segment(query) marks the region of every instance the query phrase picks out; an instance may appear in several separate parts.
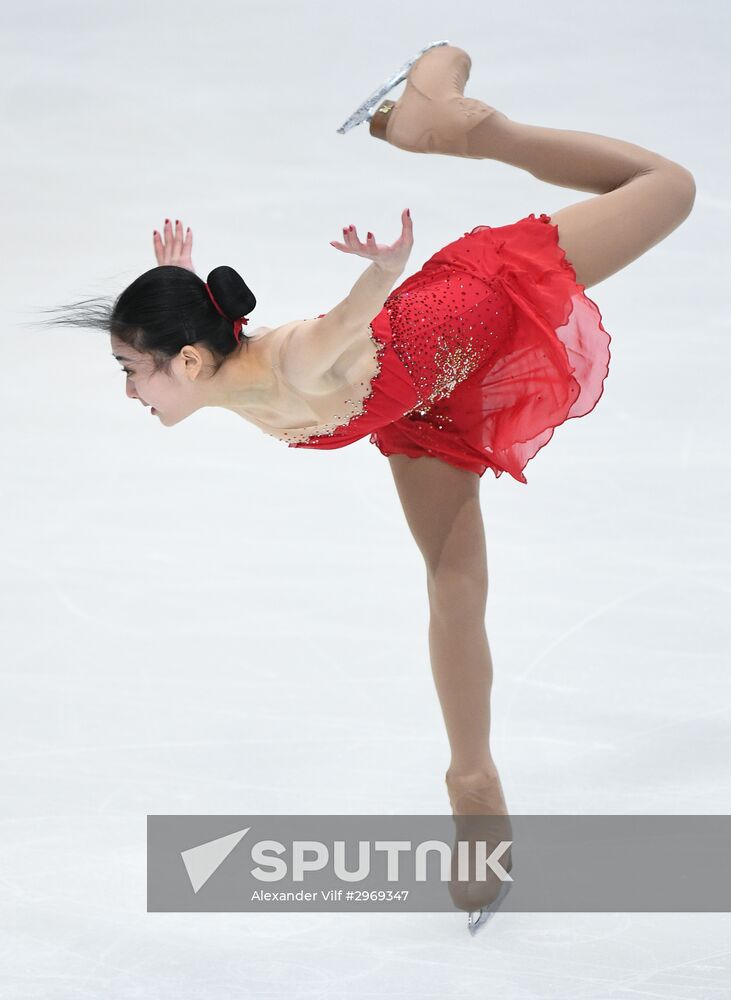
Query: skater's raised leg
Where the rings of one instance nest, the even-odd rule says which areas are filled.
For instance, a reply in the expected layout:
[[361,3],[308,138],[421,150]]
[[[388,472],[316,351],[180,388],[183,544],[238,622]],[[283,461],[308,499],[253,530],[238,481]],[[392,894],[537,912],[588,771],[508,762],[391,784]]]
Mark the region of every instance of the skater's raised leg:
[[548,128],[512,121],[501,113],[488,117],[469,133],[469,145],[472,152],[525,169],[539,179],[559,186],[597,192],[598,196],[570,205],[551,214],[551,222],[558,226],[558,242],[577,272],[577,281],[588,289],[625,267],[664,239],[688,217],[695,200],[695,183],[692,175],[685,167],[658,154],[626,141],[586,132]]
[[542,181],[599,195],[551,213],[551,220],[558,228],[559,243],[576,270],[578,282],[588,288],[617,272],[665,238],[689,216],[696,195],[692,172],[677,162],[630,142],[588,132],[549,128],[514,121],[484,102],[462,96],[472,63],[467,53],[455,46],[446,46],[428,51],[413,67],[403,95],[371,121],[371,133],[409,151],[492,159],[524,169]]

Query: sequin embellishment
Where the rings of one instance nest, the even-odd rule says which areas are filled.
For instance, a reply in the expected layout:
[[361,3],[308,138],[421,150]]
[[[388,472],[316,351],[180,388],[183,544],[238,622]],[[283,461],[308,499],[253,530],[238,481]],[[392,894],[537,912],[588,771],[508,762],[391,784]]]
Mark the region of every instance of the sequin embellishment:
[[454,389],[490,358],[504,341],[511,325],[513,309],[500,284],[489,278],[481,279],[453,267],[440,279],[433,279],[423,288],[416,287],[391,296],[385,303],[393,335],[394,349],[408,369],[419,392],[420,402],[405,415],[413,413],[424,416],[435,403],[449,397]]

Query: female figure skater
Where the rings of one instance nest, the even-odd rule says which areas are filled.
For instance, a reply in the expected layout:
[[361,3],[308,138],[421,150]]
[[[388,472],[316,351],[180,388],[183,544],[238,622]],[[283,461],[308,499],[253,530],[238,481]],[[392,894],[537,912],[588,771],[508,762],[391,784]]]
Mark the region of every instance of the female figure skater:
[[[320,317],[240,334],[256,301],[240,275],[228,266],[213,269],[206,284],[194,274],[191,261],[192,233],[166,220],[164,238],[154,235],[158,266],[135,280],[116,300],[112,312],[83,309],[79,322],[109,330],[114,354],[125,366],[127,395],[142,402],[168,427],[205,405],[226,407],[292,447],[337,448],[366,436],[388,457],[407,522],[425,561],[430,612],[429,637],[431,664],[452,753],[445,780],[454,816],[507,816],[507,806],[490,743],[491,653],[485,629],[488,578],[478,482],[488,468],[526,484],[523,468],[566,419],[588,414],[600,399],[611,356],[599,309],[584,291],[628,265],[675,230],[689,216],[695,197],[694,177],[684,166],[629,142],[590,133],[541,127],[514,121],[490,105],[463,95],[472,64],[467,52],[444,41],[429,44],[370,97],[338,131],[344,132],[367,119],[371,135],[409,152],[497,160],[524,169],[540,180],[597,195],[554,212],[496,228],[481,225],[444,247],[396,287],[414,242],[409,211],[402,213],[402,234],[392,246],[378,244],[370,232],[363,243],[352,224],[332,246],[372,262],[343,301]],[[404,79],[407,85],[399,99],[378,104],[383,95]],[[492,903],[468,918],[473,932],[493,909]]]

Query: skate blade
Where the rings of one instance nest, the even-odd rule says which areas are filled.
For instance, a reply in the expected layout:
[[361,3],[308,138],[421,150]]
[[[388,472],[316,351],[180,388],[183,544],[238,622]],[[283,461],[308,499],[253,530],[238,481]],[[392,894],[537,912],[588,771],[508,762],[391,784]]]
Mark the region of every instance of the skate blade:
[[473,937],[488,921],[501,905],[505,897],[512,887],[513,883],[507,881],[503,886],[493,902],[477,911],[477,916],[473,919],[474,914],[471,911],[468,916],[468,930]]
[[405,80],[411,67],[423,54],[431,48],[451,44],[448,40],[432,42],[423,48],[390,77],[359,106],[353,113],[336,131],[343,134],[364,121],[369,121],[372,117],[376,107],[382,98],[399,83]]

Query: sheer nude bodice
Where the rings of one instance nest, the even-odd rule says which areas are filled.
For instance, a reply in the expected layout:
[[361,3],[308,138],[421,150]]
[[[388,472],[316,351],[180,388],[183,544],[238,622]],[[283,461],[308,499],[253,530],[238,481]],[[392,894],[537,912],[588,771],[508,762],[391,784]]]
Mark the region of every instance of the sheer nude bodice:
[[266,330],[252,340],[261,338],[267,341],[266,356],[276,377],[275,388],[266,397],[251,403],[241,415],[271,436],[290,442],[296,442],[339,426],[363,411],[364,401],[370,393],[371,380],[379,370],[378,351],[380,346],[368,328],[341,360],[336,370],[305,387],[293,384],[286,379],[282,370],[287,341],[293,330],[304,322],[312,326],[313,355],[316,351],[317,319],[292,322],[271,330]]

